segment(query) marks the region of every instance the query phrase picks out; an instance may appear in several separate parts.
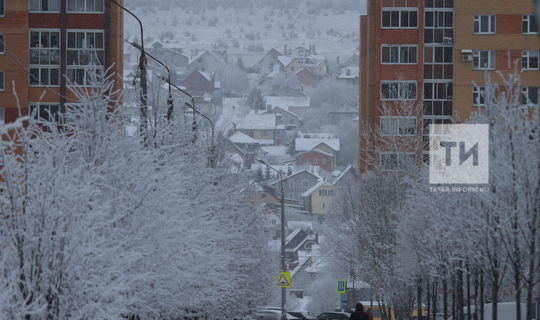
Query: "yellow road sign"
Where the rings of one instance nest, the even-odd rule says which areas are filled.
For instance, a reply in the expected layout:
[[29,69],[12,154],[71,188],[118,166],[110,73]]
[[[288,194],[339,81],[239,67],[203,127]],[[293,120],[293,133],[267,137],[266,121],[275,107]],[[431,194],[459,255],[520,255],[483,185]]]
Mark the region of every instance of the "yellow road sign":
[[290,282],[291,284],[290,277],[290,272],[280,272],[277,279],[276,286],[281,287],[290,287]]
[[337,279],[337,283],[336,290],[337,293],[346,293],[347,287],[347,280],[343,279]]

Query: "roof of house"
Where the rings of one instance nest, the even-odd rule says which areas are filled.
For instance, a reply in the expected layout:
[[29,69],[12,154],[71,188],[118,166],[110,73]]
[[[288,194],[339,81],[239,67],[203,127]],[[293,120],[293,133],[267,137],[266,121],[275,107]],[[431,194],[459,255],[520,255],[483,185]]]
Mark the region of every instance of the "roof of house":
[[265,96],[264,98],[267,106],[270,105],[272,109],[278,107],[290,112],[289,107],[297,107],[310,108],[310,96]]
[[333,177],[334,178],[330,177],[330,180],[324,180],[322,179],[315,185],[302,194],[302,197],[306,197],[310,196],[310,195],[321,187],[324,186],[335,186],[346,174],[352,170],[352,166],[350,164],[347,168]]
[[287,147],[285,146],[263,146],[262,149],[268,156],[278,157],[283,156],[287,156]]
[[304,197],[307,197],[324,185],[332,185],[329,181],[321,179],[319,182],[306,191],[300,196]]
[[315,152],[315,153],[319,153],[323,155],[330,156],[328,157],[333,157],[334,155],[330,153],[317,149],[311,149],[313,150],[306,151],[296,155],[295,158],[303,155]]
[[271,48],[259,61],[259,63],[266,57],[270,55],[271,56],[275,59],[276,59],[280,56],[282,56],[282,53],[281,53],[277,50],[273,48]]
[[288,56],[281,55],[279,56],[278,57],[278,61],[285,67],[286,67],[291,63],[293,62],[295,58]]
[[[283,182],[284,181],[288,179],[298,175],[305,172],[311,175],[316,178],[320,179],[320,177],[319,176],[312,173],[307,170],[304,169],[304,170],[299,171],[283,178]],[[281,181],[276,181],[272,183],[269,185],[272,186],[277,184]]]
[[194,57],[189,61],[189,64],[191,64],[196,61],[201,57],[204,55],[209,54],[214,57],[217,61],[224,63],[225,63],[222,58],[213,53],[212,51],[208,50],[204,50]]
[[307,151],[311,150],[315,148],[323,143],[332,149],[336,151],[340,151],[340,138],[326,138],[328,139],[321,138],[295,138],[295,151]]
[[339,73],[338,78],[345,79],[351,79],[358,78],[359,76],[359,72],[360,68],[358,67],[345,67],[340,70],[340,75]]
[[228,138],[231,142],[236,143],[254,144],[258,143],[256,140],[241,132],[238,131],[229,137]]
[[270,113],[258,114],[260,113],[249,113],[242,119],[238,120],[237,125],[237,129],[277,129],[276,114]]

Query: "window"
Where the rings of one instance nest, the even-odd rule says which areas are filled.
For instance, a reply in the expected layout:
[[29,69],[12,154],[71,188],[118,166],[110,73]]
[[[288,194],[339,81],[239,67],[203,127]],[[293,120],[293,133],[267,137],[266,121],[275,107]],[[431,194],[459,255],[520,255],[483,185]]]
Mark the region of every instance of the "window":
[[324,197],[328,196],[328,197],[330,196],[334,196],[334,190],[330,189],[320,189],[319,192],[319,196],[326,196]]
[[474,88],[473,86],[473,105],[476,106],[485,106],[485,87],[479,87],[475,86]]
[[104,12],[104,0],[67,0],[68,2],[67,11],[71,13],[100,13]]
[[383,64],[417,64],[417,45],[382,45],[381,52],[381,60]]
[[30,114],[34,119],[38,121],[53,122],[59,122],[60,118],[60,108],[58,104],[39,103],[35,103],[30,105]]
[[0,0],[0,17],[1,17],[5,16],[5,0]]
[[408,116],[381,116],[380,121],[381,135],[386,136],[412,136],[416,134],[416,117]]
[[428,44],[435,43],[448,45],[452,45],[453,41],[453,13],[451,9],[427,9],[427,7],[424,15],[425,18],[424,43]]
[[382,8],[382,28],[417,28],[418,24],[418,13],[417,8]]
[[495,69],[495,50],[476,50],[474,51],[473,52],[473,69],[480,70],[486,70]]
[[415,164],[416,158],[415,153],[401,152],[385,152],[380,154],[380,169],[384,171],[389,171],[409,168]]
[[525,34],[537,34],[538,32],[538,27],[536,19],[534,15],[523,15],[522,20],[522,32]]
[[539,91],[539,87],[522,87],[522,91],[521,104],[524,105],[538,105],[539,97],[538,98]]
[[5,40],[5,36],[2,34],[0,34],[0,54],[4,54],[5,46],[4,44]]
[[87,86],[91,85],[92,74],[99,75],[103,73],[104,51],[104,42],[103,31],[67,31],[67,77],[74,85]]
[[429,81],[425,81],[423,87],[424,85],[424,100],[423,104],[424,108],[424,116],[452,116],[453,112],[452,102],[453,98],[453,84],[451,80],[433,80]]
[[474,33],[477,34],[494,34],[495,32],[496,16],[494,15],[475,15],[474,18]]
[[60,51],[60,43],[59,39],[60,35],[59,31],[43,30],[30,30],[30,85],[35,86],[59,86]]
[[417,81],[398,80],[400,81],[381,81],[381,100],[416,100],[417,85]]
[[30,0],[30,12],[60,12],[60,0]]
[[0,123],[4,123],[5,121],[5,109],[4,107],[0,107]]
[[522,69],[525,70],[538,70],[539,68],[539,51],[537,50],[525,50],[527,51],[522,51]]
[[0,91],[4,91],[5,89],[5,76],[4,71],[0,71]]
[[425,7],[428,8],[453,8],[453,6],[454,0],[425,0]]

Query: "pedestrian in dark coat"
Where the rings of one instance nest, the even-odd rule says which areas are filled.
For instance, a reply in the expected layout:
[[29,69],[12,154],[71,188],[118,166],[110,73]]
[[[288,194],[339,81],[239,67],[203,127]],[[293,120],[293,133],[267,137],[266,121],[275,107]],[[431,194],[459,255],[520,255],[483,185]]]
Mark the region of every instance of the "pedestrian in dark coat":
[[362,303],[357,303],[355,309],[355,311],[351,314],[350,319],[351,320],[370,320],[368,314],[364,312],[364,307]]

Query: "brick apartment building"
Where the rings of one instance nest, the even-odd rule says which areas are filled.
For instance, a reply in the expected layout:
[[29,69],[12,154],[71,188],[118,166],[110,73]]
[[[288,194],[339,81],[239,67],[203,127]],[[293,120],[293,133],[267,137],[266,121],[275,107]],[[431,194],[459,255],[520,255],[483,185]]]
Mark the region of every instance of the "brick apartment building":
[[17,119],[18,115],[17,101],[13,93],[15,89],[22,110],[25,115],[30,109],[37,108],[38,116],[48,118],[48,111],[56,113],[67,104],[77,104],[69,89],[69,82],[78,87],[88,86],[88,73],[93,69],[101,71],[112,65],[118,74],[116,87],[121,88],[123,56],[123,12],[108,0],[0,0],[0,66],[0,118],[6,122],[11,122]]
[[[482,87],[486,71],[493,73],[493,81],[499,80],[494,71],[513,72],[516,63],[521,75],[523,97],[522,104],[538,104],[538,90],[540,85],[538,28],[533,13],[533,2],[529,0],[368,0],[367,14],[360,17],[360,151],[360,170],[364,171],[377,166],[386,170],[399,168],[401,160],[408,159],[418,163],[423,150],[423,160],[428,159],[422,138],[430,123],[452,123],[465,121],[476,111],[483,107]],[[400,146],[397,150],[387,146],[387,141],[378,144],[367,132],[373,132],[385,138],[390,138]],[[407,104],[414,108],[403,108],[402,104]]]

